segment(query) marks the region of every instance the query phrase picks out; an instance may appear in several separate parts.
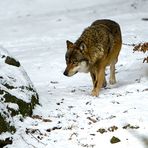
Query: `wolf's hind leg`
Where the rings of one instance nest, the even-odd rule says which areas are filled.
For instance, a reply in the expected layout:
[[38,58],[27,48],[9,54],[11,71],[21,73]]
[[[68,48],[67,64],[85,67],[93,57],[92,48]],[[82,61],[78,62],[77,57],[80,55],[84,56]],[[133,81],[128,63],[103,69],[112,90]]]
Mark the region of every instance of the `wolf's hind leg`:
[[116,83],[115,70],[115,64],[117,63],[117,59],[115,59],[110,65],[110,77],[109,81],[111,85],[115,84]]
[[107,85],[107,83],[105,75],[104,76],[104,81],[102,86],[104,89]]

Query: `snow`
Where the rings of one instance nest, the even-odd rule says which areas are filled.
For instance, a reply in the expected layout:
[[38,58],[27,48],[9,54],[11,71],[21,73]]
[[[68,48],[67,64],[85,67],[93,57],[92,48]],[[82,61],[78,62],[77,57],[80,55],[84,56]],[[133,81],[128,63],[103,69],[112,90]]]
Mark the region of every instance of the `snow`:
[[[124,43],[137,43],[147,41],[148,36],[146,31],[147,29],[148,21],[142,21],[142,18],[146,18],[148,13],[148,1],[144,0],[133,0],[129,1],[123,0],[116,0],[112,1],[106,0],[102,1],[94,0],[78,0],[72,1],[64,0],[60,1],[56,0],[52,1],[44,0],[13,0],[13,4],[10,0],[0,1],[1,6],[0,13],[0,44],[4,47],[20,61],[36,88],[39,94],[41,106],[37,106],[34,111],[34,115],[39,115],[41,118],[31,118],[27,117],[22,123],[16,119],[15,122],[18,130],[13,136],[13,144],[6,147],[11,148],[25,147],[48,148],[81,148],[86,147],[91,148],[106,147],[110,148],[114,147],[127,148],[144,148],[142,137],[144,136],[148,137],[148,90],[148,67],[147,63],[142,63],[143,59],[147,54],[132,52],[132,47],[123,45],[116,68],[117,84],[113,86],[108,84],[107,88],[101,90],[99,97],[93,97],[90,95],[92,87],[91,77],[87,74],[77,74],[70,78],[64,76],[63,72],[66,66],[64,58],[66,50],[66,39],[74,41],[79,37],[83,30],[95,20],[103,18],[108,18],[117,21],[121,26],[122,34]],[[110,141],[113,136],[117,137],[122,141],[111,145]],[[129,124],[139,129],[122,129]],[[113,132],[107,130],[114,125],[119,128]],[[103,128],[108,131],[102,134],[96,131]],[[107,68],[107,79],[110,71]],[[44,119],[52,120],[46,123]],[[3,133],[0,137],[7,137]]]

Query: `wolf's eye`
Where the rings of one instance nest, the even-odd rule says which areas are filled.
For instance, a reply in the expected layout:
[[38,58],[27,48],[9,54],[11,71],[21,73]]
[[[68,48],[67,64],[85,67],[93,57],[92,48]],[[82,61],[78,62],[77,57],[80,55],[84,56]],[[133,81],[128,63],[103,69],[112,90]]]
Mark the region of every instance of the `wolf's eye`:
[[71,62],[76,65],[79,63],[76,61]]

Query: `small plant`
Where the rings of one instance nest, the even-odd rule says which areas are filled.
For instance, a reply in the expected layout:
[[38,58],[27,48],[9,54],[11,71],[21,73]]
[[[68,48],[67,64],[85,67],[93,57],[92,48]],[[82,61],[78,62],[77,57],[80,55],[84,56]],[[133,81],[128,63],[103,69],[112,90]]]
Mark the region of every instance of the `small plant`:
[[[140,51],[146,53],[144,52],[148,51],[148,42],[144,42],[146,43],[140,43],[134,46],[133,51]],[[146,62],[148,63],[148,57],[146,57],[145,59],[144,57],[143,63]]]

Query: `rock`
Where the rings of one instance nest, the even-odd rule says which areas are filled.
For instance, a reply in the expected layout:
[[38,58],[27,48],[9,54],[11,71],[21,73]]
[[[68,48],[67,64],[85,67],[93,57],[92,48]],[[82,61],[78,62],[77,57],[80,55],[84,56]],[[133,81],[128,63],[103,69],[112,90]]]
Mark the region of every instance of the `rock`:
[[113,144],[117,143],[121,141],[120,139],[114,136],[113,136],[110,141],[111,143],[112,144]]
[[0,140],[0,146],[1,148],[9,144],[12,144],[12,139],[11,138],[7,138],[3,140]]
[[101,128],[96,131],[102,134],[107,132],[107,130],[103,128]]
[[8,53],[6,49],[0,48],[0,110],[0,134],[6,132],[12,133],[16,132],[16,129],[15,124],[13,120],[14,118],[20,120],[21,120],[26,116],[31,116],[34,108],[36,104],[39,104],[39,100],[38,95],[30,79],[18,60],[17,60]]
[[19,61],[18,61],[15,59],[9,56],[7,56],[5,60],[5,64],[6,63],[10,65],[17,66],[15,67],[20,67],[20,65]]

